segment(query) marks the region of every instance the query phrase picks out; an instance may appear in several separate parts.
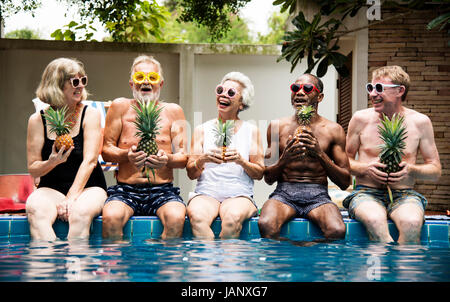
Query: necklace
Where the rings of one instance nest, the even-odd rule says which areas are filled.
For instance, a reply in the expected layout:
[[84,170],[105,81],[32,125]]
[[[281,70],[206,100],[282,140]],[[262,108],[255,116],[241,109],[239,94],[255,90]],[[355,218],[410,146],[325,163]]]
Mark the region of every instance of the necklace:
[[71,125],[71,128],[73,128],[76,124],[78,120],[79,114],[80,114],[81,104],[77,104],[76,109],[75,107],[75,112],[69,115],[65,120],[65,121]]

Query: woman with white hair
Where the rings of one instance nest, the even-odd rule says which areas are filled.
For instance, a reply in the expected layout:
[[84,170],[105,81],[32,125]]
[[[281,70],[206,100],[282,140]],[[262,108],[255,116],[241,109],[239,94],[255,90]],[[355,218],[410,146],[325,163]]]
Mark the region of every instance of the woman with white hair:
[[[28,172],[35,178],[41,178],[38,187],[28,198],[26,204],[26,210],[30,227],[30,234],[33,239],[48,240],[55,240],[56,236],[52,226],[57,218],[69,222],[68,239],[88,237],[92,220],[101,213],[106,196],[106,182],[101,168],[98,164],[98,158],[101,136],[100,112],[93,108],[82,103],[87,97],[86,87],[87,83],[87,76],[82,63],[76,59],[58,58],[49,63],[44,72],[36,94],[40,100],[50,105],[48,109],[42,110],[31,115],[28,122],[27,139],[27,152]],[[57,110],[66,107],[65,121],[71,125],[69,135],[73,141],[73,146],[67,148],[63,146],[58,150],[55,143],[56,135],[51,129],[51,122],[46,114],[52,109]]]
[[[254,94],[253,85],[248,77],[239,72],[231,72],[226,74],[215,90],[218,114],[217,118],[206,122],[195,129],[191,143],[191,153],[186,167],[189,179],[197,179],[197,184],[194,192],[190,194],[188,203],[187,212],[192,228],[193,235],[198,238],[214,239],[214,234],[211,228],[212,222],[219,216],[222,222],[220,238],[238,238],[242,229],[242,224],[257,213],[257,207],[253,197],[254,179],[262,179],[264,171],[263,150],[260,134],[256,126],[248,122],[240,120],[238,116],[240,112],[249,108],[252,102]],[[217,132],[218,124],[227,122],[232,124],[231,129],[231,142],[223,153],[222,146],[217,146],[217,140],[220,136]]]

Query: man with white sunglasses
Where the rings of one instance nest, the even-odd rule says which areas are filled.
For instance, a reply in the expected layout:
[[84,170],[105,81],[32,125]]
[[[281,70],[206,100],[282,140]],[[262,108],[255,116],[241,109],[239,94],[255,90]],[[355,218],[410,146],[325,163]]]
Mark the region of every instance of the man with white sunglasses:
[[[400,66],[386,66],[374,70],[372,74],[372,81],[366,85],[372,107],[355,112],[348,126],[346,151],[350,161],[351,171],[356,180],[356,188],[343,202],[344,207],[348,208],[350,217],[356,219],[364,224],[371,240],[385,242],[394,241],[389,232],[387,220],[389,218],[394,222],[399,232],[398,243],[420,243],[420,237],[427,201],[424,196],[413,190],[415,180],[426,180],[437,181],[441,174],[441,166],[435,142],[432,124],[428,116],[403,106],[410,84],[409,76]],[[387,166],[379,161],[380,146],[383,142],[379,136],[378,130],[383,114],[390,118],[395,114],[403,116],[407,133],[405,143],[404,155],[400,164],[401,170],[394,173],[387,173],[380,171]],[[416,162],[419,151],[422,156],[424,162],[420,164]],[[389,199],[387,184],[392,191],[393,201]]]

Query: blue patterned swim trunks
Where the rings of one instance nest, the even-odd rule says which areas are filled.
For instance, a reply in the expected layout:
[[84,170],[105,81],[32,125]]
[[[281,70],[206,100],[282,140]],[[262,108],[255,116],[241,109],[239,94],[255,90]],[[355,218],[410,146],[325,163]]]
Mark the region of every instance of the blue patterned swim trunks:
[[108,197],[105,204],[113,200],[119,200],[132,208],[135,216],[156,216],[156,213],[159,208],[168,202],[174,201],[184,203],[182,199],[179,195],[180,191],[179,187],[174,187],[172,183],[169,183],[160,185],[136,184],[131,185],[129,184],[119,182],[118,184],[110,187],[107,190]]
[[411,189],[398,189],[396,190],[392,189],[393,201],[391,204],[389,198],[387,189],[379,189],[361,185],[357,185],[355,190],[346,197],[343,201],[343,206],[348,209],[349,217],[355,219],[355,210],[362,202],[373,201],[378,203],[387,209],[387,213],[389,214],[402,204],[409,203],[413,203],[419,206],[424,212],[427,205],[427,201],[425,197],[419,193]]
[[305,217],[312,210],[322,205],[329,203],[333,203],[328,193],[328,189],[327,185],[306,183],[284,182],[279,182],[274,192],[269,195],[269,199],[275,199],[294,208],[297,213],[296,217]]

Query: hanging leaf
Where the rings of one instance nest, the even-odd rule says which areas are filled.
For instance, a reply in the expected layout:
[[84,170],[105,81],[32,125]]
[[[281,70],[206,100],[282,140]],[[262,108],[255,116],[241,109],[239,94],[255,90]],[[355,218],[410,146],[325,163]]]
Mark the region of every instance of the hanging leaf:
[[322,77],[326,74],[328,67],[329,63],[328,62],[328,57],[325,57],[319,64],[317,70],[317,75],[318,77]]

